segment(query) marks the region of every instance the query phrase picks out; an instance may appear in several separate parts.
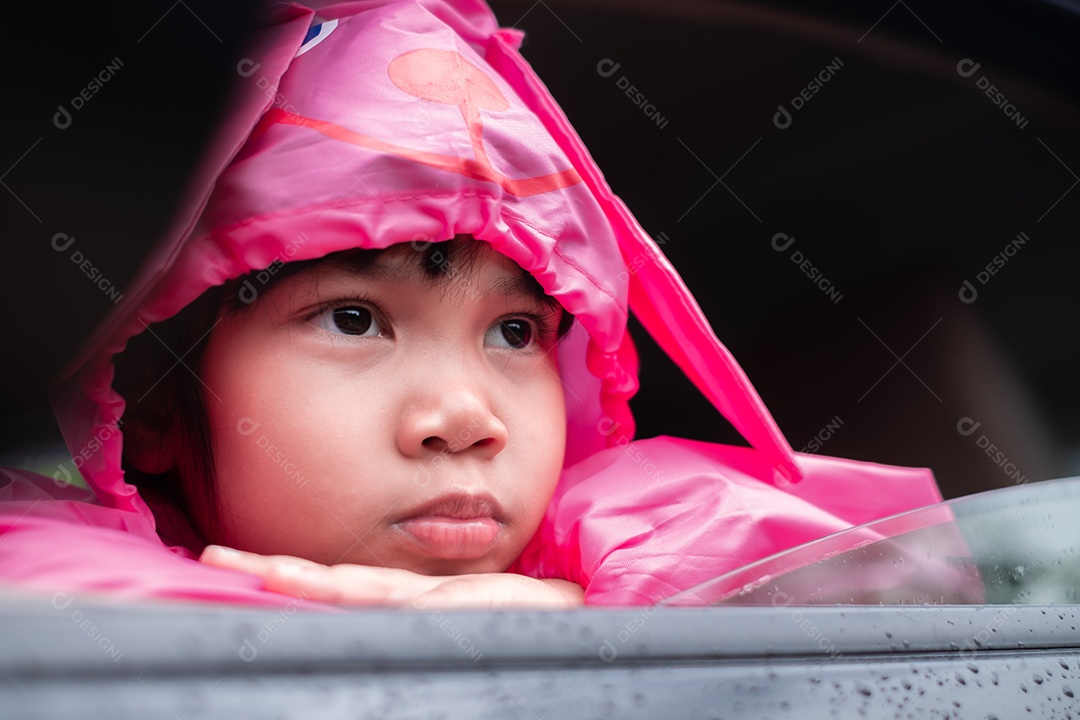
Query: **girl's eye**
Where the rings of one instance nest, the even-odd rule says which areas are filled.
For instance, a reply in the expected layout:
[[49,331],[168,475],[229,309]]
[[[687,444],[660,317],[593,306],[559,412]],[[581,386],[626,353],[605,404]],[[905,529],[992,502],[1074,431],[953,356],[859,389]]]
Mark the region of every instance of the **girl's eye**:
[[383,331],[371,310],[361,306],[346,306],[332,308],[318,314],[315,318],[315,324],[331,333],[362,337],[379,337],[383,335]]
[[492,346],[515,349],[524,349],[533,344],[537,333],[532,321],[522,318],[510,318],[498,322],[487,331],[486,343]]

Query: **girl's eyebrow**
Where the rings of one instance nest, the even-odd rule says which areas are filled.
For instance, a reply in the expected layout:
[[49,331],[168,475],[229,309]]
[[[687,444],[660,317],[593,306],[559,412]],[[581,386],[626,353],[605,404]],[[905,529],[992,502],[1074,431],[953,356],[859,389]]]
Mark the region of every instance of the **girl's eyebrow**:
[[[267,296],[275,296],[283,286],[301,290],[294,283],[301,277],[309,277],[314,284],[305,283],[303,287],[310,288],[318,295],[320,282],[335,277],[346,280],[357,279],[393,282],[397,279],[414,282],[418,279],[425,283],[444,286],[462,273],[472,275],[475,265],[465,258],[465,262],[447,265],[446,272],[430,273],[420,264],[394,262],[383,252],[367,251],[359,255],[286,264],[272,276],[265,288]],[[479,290],[481,295],[512,300],[516,298],[527,299],[538,304],[545,314],[558,312],[560,316],[558,335],[561,339],[573,323],[573,315],[567,312],[557,299],[547,294],[536,278],[515,264],[516,271],[507,271],[486,282]],[[250,309],[253,304],[241,303],[236,295],[232,302],[232,312],[239,312]]]
[[[422,283],[439,284],[448,283],[459,277],[461,273],[473,273],[471,263],[465,263],[460,266],[451,265],[446,273],[428,277],[419,267],[406,263],[388,263],[381,256],[373,259],[367,258],[358,262],[358,258],[351,258],[346,261],[333,263],[318,269],[362,279],[409,282],[419,279]],[[546,294],[537,280],[523,269],[518,268],[517,272],[501,274],[482,289],[484,294],[503,298],[522,297],[532,299],[546,306],[559,307],[558,301]]]
[[521,271],[512,275],[504,275],[491,282],[485,290],[488,294],[500,297],[507,297],[524,296],[540,301],[546,304],[555,301],[551,297],[544,293],[542,288],[532,276]]

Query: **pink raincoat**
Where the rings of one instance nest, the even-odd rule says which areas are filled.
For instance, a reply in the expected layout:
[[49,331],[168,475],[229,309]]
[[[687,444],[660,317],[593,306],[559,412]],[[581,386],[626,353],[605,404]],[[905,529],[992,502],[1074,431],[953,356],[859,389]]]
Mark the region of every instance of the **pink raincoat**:
[[[170,317],[211,287],[279,261],[311,259],[352,247],[378,248],[409,241],[442,241],[464,233],[488,243],[532,274],[578,321],[558,350],[569,419],[565,468],[543,524],[511,571],[577,581],[592,604],[643,604],[657,601],[754,560],[850,526],[941,500],[930,473],[793,453],[738,365],[716,338],[673,268],[608,186],[560,110],[518,52],[520,32],[499,29],[491,11],[478,0],[369,0],[319,8],[284,6],[259,33],[247,57],[239,62],[235,105],[206,155],[176,223],[134,285],[59,388],[55,405],[66,442],[91,492],[69,485],[62,471],[53,479],[11,469],[0,475],[0,583],[36,591],[284,605],[290,599],[263,590],[257,577],[201,565],[189,550],[161,542],[150,509],[121,471],[123,399],[111,388],[113,355],[148,324]],[[637,388],[636,354],[625,329],[629,309],[754,448],[736,448],[662,437],[635,441],[627,402]]]

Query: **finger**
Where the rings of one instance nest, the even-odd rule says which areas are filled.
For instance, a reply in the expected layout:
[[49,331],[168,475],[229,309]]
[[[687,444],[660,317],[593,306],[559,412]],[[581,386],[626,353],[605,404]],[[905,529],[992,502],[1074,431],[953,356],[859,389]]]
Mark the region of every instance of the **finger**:
[[317,566],[317,564],[305,559],[284,555],[264,555],[246,552],[222,546],[210,545],[202,553],[200,561],[206,564],[227,569],[237,570],[263,576],[272,568],[279,565]]
[[584,590],[576,583],[560,580],[541,580],[514,574],[473,574],[446,578],[434,589],[414,598],[413,605],[416,609],[438,608],[443,609],[514,608],[564,609],[583,605]]
[[267,589],[303,598],[330,603],[359,606],[371,606],[375,605],[398,606],[408,605],[415,596],[437,586],[444,579],[420,575],[407,570],[343,564],[331,567],[282,564],[273,566],[265,575],[264,580]]

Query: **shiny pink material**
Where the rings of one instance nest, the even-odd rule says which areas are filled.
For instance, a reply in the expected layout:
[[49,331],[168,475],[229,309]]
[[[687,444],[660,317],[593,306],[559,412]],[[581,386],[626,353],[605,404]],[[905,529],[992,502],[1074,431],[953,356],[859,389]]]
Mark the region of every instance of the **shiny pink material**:
[[[741,369],[716,337],[674,269],[608,186],[549,93],[517,52],[521,33],[499,29],[489,9],[478,1],[356,2],[318,8],[323,33],[301,48],[313,11],[289,5],[261,30],[247,57],[239,63],[235,107],[208,153],[172,230],[57,393],[56,410],[66,441],[94,493],[83,493],[55,480],[13,470],[0,485],[0,580],[40,591],[275,604],[291,600],[262,590],[254,577],[200,565],[182,548],[166,548],[156,535],[154,516],[120,470],[123,401],[111,388],[112,356],[148,324],[171,316],[212,286],[276,262],[317,258],[344,248],[441,241],[465,233],[487,242],[533,275],[579,322],[558,350],[569,416],[566,467],[542,528],[512,570],[535,576],[580,581],[593,604],[648,604],[779,550],[879,517],[939,501],[930,472],[794,454]],[[637,356],[625,330],[628,308],[754,449],[727,447],[667,438],[635,441],[628,401],[637,388]]]

